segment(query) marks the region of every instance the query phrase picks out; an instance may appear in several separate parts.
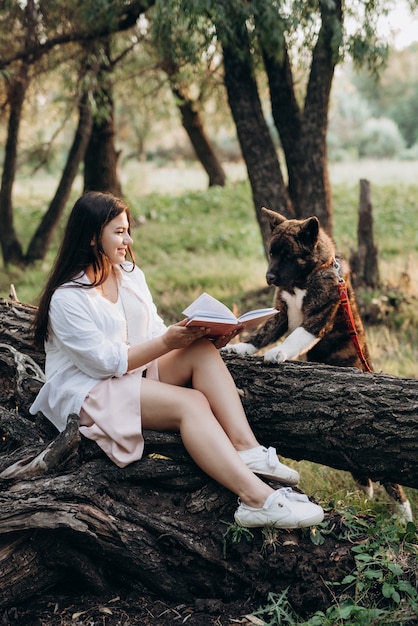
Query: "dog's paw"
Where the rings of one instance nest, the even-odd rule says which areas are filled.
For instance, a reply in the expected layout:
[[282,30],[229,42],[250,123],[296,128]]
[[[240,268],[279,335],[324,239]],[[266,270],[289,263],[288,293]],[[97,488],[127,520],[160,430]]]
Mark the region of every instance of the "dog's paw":
[[277,363],[281,363],[287,360],[288,356],[287,355],[280,347],[276,347],[271,349],[264,354],[264,360],[267,362]]
[[220,349],[222,351],[239,355],[244,356],[250,356],[257,352],[257,348],[253,345],[249,343],[241,342],[234,344],[228,344]]

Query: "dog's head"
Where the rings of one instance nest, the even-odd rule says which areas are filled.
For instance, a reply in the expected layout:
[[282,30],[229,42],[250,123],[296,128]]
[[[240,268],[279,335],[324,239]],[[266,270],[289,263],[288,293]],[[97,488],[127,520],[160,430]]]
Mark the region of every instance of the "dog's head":
[[276,212],[263,208],[263,212],[269,219],[271,230],[271,238],[269,244],[269,263],[266,275],[266,279],[268,284],[280,287],[304,287],[307,278],[316,268],[329,261],[335,256],[335,250],[332,241],[321,228],[319,221],[315,216],[303,220],[289,219]]

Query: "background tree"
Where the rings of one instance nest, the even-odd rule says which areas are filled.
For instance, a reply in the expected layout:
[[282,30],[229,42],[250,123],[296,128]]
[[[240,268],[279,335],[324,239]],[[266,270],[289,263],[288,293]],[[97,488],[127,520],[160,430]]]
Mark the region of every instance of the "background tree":
[[[0,239],[4,264],[15,263],[20,265],[27,262],[14,227],[13,218],[12,192],[16,171],[19,131],[25,96],[30,82],[30,73],[42,61],[52,62],[53,54],[62,46],[75,42],[89,41],[114,32],[132,27],[141,12],[145,10],[152,4],[152,0],[134,0],[128,5],[104,5],[93,0],[86,1],[81,7],[77,2],[70,2],[63,5],[47,1],[40,5],[33,0],[27,0],[26,4],[8,3],[2,10],[0,15],[3,25],[3,30],[12,34],[2,40],[0,68],[7,86],[5,90],[5,105],[9,113],[6,146],[0,193],[0,217],[2,224]],[[55,205],[49,217],[53,214],[59,218],[63,207],[57,206],[57,202],[64,202],[66,194],[58,189],[54,199]],[[44,234],[49,226],[52,230],[46,234],[50,237],[56,225],[55,219],[48,219],[42,228]],[[35,241],[30,257],[39,255],[39,245]]]
[[233,37],[229,37],[230,32],[228,28],[232,23],[233,6],[225,5],[225,10],[216,15],[217,32],[222,42],[225,74],[225,85],[227,90],[229,103],[235,123],[242,152],[251,185],[256,216],[259,223],[266,256],[268,252],[268,242],[271,232],[270,226],[261,211],[263,206],[276,210],[288,217],[296,216],[289,197],[278,160],[276,148],[263,113],[262,104],[258,90],[254,67],[254,61],[251,51],[250,40],[242,13],[237,14],[242,20],[236,24]]
[[94,73],[94,89],[93,98],[95,105],[92,130],[89,139],[84,157],[84,191],[108,191],[117,196],[122,196],[122,188],[118,173],[118,164],[120,153],[116,150],[115,145],[113,82],[112,74],[114,65],[120,60],[111,58],[111,37],[107,36],[95,42],[90,54],[92,62],[98,65],[97,69]]
[[[0,233],[0,241],[5,265],[10,263],[21,264],[23,260],[23,252],[14,227],[12,200],[12,192],[16,173],[19,132],[25,97],[30,81],[30,64],[25,58],[15,62],[9,73],[3,75],[5,82],[5,106],[8,111],[7,135],[0,192],[0,219],[2,226]],[[37,39],[37,12],[34,0],[29,0],[25,7],[13,6],[9,16],[10,20],[20,35],[16,43],[28,56]],[[6,26],[5,16],[2,15],[2,32],[10,32]],[[7,35],[5,43],[7,46],[12,44],[11,38]]]
[[49,248],[50,243],[58,226],[60,218],[64,210],[70,194],[72,186],[85,152],[91,134],[92,124],[92,115],[89,100],[89,94],[85,91],[80,97],[78,108],[78,122],[73,139],[61,177],[55,193],[35,232],[32,237],[25,258],[25,262],[30,263],[44,259]]
[[[341,2],[325,2],[321,0],[309,3],[296,0],[285,5],[269,0],[245,2],[234,0],[226,4],[217,0],[201,3],[172,1],[164,4],[166,13],[181,14],[182,23],[188,23],[188,31],[206,33],[208,47],[214,27],[223,50],[225,87],[252,189],[255,209],[266,250],[269,230],[259,212],[263,204],[281,212],[288,216],[305,217],[316,213],[323,225],[332,235],[332,199],[328,174],[327,151],[327,131],[331,89],[336,65],[348,54],[359,64],[364,64],[376,71],[384,58],[386,49],[379,40],[375,22],[385,4],[363,2],[343,8]],[[276,150],[263,110],[266,100],[260,95],[259,80],[261,71],[267,77],[269,87],[268,104],[271,109],[285,159],[286,173],[282,173]],[[357,31],[351,34],[344,30],[344,16],[352,18],[357,10]],[[185,45],[181,51],[186,57],[191,53]]]
[[211,90],[216,88],[216,76],[219,72],[221,52],[214,36],[197,27],[199,16],[195,25],[196,16],[189,16],[178,9],[177,19],[173,20],[173,7],[165,3],[157,2],[150,12],[152,44],[156,52],[159,66],[167,74],[170,87],[184,128],[189,138],[198,159],[209,176],[209,186],[225,184],[226,176],[213,143],[205,130],[202,112],[204,102]]
[[[235,3],[229,15],[215,2],[214,7],[215,19],[226,34],[223,41],[229,37],[228,54],[224,47],[225,67],[225,80],[227,85],[231,55],[241,64],[244,54],[251,52],[254,57],[259,51],[263,60],[263,68],[268,77],[270,102],[274,121],[285,157],[287,173],[287,194],[296,217],[301,218],[314,214],[318,216],[325,229],[332,235],[332,203],[329,183],[326,141],[331,88],[336,65],[344,58],[344,52],[349,52],[357,63],[367,63],[374,68],[378,67],[384,51],[372,26],[376,15],[376,7],[363,3],[363,24],[354,35],[348,36],[344,29],[344,9],[341,2],[293,2],[285,7],[276,3],[255,0],[247,4]],[[248,155],[252,154],[257,138],[250,132],[239,133],[243,154],[249,169]],[[235,119],[244,101],[237,98],[236,104],[231,106]],[[250,43],[243,48],[242,41],[244,29]],[[259,182],[261,187],[268,186],[269,175]],[[257,95],[253,89],[252,103],[256,102]],[[276,181],[281,186],[284,179],[282,175]],[[286,215],[290,212],[274,206]],[[345,11],[350,17],[350,7]],[[285,199],[285,189],[280,194]],[[261,208],[255,205],[256,213]],[[265,230],[261,231],[265,241]],[[251,71],[250,63],[246,70]]]

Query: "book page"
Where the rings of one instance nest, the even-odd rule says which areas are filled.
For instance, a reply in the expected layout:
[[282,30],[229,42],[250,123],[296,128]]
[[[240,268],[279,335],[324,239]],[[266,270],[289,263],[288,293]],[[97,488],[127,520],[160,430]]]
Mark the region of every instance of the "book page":
[[250,311],[242,315],[238,318],[243,324],[247,321],[254,320],[258,320],[258,324],[262,318],[267,318],[278,313],[278,310],[274,308],[265,308],[263,309],[258,309]]
[[252,311],[242,315],[239,320],[243,326],[246,330],[252,330],[256,328],[265,322],[271,317],[275,315],[280,311],[274,308],[268,308],[266,309],[260,309]]
[[216,299],[205,292],[204,292],[183,311],[182,313],[188,317],[207,316],[222,319],[236,320],[236,317],[228,307]]

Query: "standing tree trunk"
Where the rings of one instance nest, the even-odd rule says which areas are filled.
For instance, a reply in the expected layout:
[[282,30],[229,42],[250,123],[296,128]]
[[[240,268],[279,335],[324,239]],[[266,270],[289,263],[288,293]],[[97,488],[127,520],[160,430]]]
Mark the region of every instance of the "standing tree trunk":
[[199,160],[209,177],[209,187],[214,186],[224,186],[226,178],[225,173],[213,147],[205,131],[202,119],[199,110],[196,109],[196,102],[189,98],[183,89],[173,83],[170,78],[171,85],[171,89],[176,99],[177,106],[180,112],[182,120],[182,124],[190,140]]
[[23,252],[14,227],[12,197],[12,190],[16,174],[18,138],[24,99],[29,83],[29,68],[23,61],[16,75],[11,78],[7,86],[9,109],[9,115],[5,153],[0,193],[0,239],[4,264],[23,264]]
[[[7,83],[7,91],[9,110],[9,115],[5,155],[0,193],[0,221],[1,225],[0,238],[4,263],[6,266],[10,263],[24,264],[23,252],[14,228],[13,219],[12,191],[17,169],[17,154],[20,126],[25,96],[29,87],[30,79],[29,71],[30,63],[26,57],[18,63],[15,72]],[[36,31],[37,17],[37,7],[34,0],[28,0],[23,10],[24,18],[24,50],[29,56],[37,37]]]
[[313,54],[303,110],[298,104],[286,42],[283,37],[283,47],[281,51],[270,49],[263,45],[263,55],[265,68],[268,76],[273,117],[284,151],[288,174],[288,189],[297,218],[304,218],[316,214],[324,229],[332,236],[333,227],[332,202],[328,171],[326,138],[327,134],[329,101],[335,66],[338,58],[338,30],[341,26],[342,16],[341,1],[333,3],[321,3],[322,23]]
[[101,63],[97,73],[97,84],[94,95],[97,110],[94,116],[93,125],[84,160],[84,191],[93,191],[110,192],[117,196],[122,196],[122,188],[118,173],[118,164],[120,153],[115,148],[114,107],[112,89],[112,72],[113,66],[110,57],[111,38],[107,37],[96,43],[97,48],[95,56],[101,59]]
[[268,255],[268,244],[271,234],[270,226],[261,210],[263,206],[279,212],[289,218],[294,217],[293,209],[287,193],[274,144],[264,118],[256,84],[253,74],[249,57],[245,59],[232,48],[224,45],[223,50],[224,56],[225,80],[230,108],[236,125],[238,137],[245,162],[251,186],[256,215],[260,228],[266,256]]
[[373,230],[373,220],[370,183],[367,179],[360,179],[359,215],[358,228],[357,232],[358,236],[358,250],[352,253],[350,260],[353,278],[353,285],[358,286],[375,288],[379,285],[378,251],[374,243]]
[[256,215],[260,228],[266,256],[268,256],[268,243],[271,233],[270,225],[261,210],[263,206],[279,212],[289,218],[295,217],[283,178],[274,143],[264,117],[254,74],[248,37],[239,23],[236,27],[236,39],[231,42],[229,36],[224,34],[222,24],[218,24],[217,29],[223,45],[225,80],[229,103],[235,123],[243,157],[245,161],[252,190],[253,199]]
[[[179,29],[184,35],[183,28],[179,24],[178,20],[173,19],[173,14],[169,9],[167,14],[161,4],[159,8],[153,16],[151,30],[153,37],[152,45],[159,59],[159,66],[167,74],[170,88],[181,116],[182,124],[189,138],[198,159],[209,177],[209,187],[225,185],[226,175],[213,145],[205,131],[201,111],[205,86],[207,82],[213,83],[213,63],[207,63],[206,69],[199,72],[199,80],[192,83],[196,90],[197,86],[197,94],[193,98],[190,83],[193,79],[182,71],[184,61],[179,61],[178,52],[181,47],[176,41],[179,36]],[[187,28],[187,36],[193,39],[193,28]]]
[[73,183],[85,153],[86,147],[91,133],[92,123],[92,116],[87,94],[84,94],[79,105],[79,121],[61,178],[58,188],[30,243],[25,259],[27,263],[32,263],[37,260],[44,259],[70,194]]

